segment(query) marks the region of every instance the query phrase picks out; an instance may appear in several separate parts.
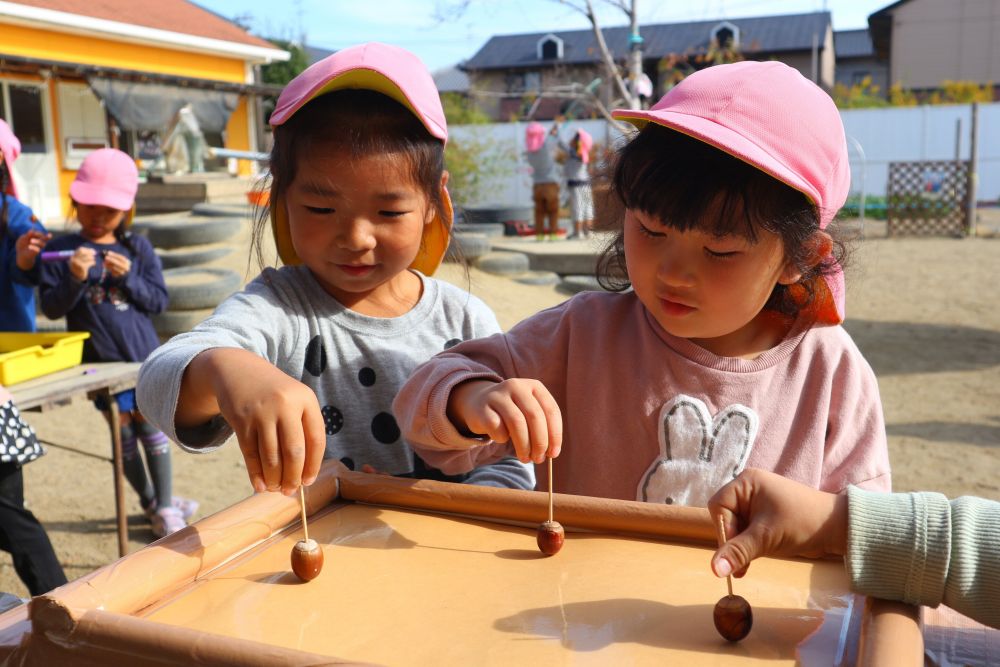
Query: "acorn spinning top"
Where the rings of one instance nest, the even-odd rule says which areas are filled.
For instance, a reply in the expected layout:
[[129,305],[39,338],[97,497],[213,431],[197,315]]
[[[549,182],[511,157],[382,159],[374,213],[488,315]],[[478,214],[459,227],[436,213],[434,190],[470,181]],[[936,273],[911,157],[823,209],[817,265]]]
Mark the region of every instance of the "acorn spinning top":
[[321,572],[324,558],[322,549],[316,541],[309,538],[308,531],[304,491],[304,487],[300,485],[300,501],[304,539],[297,542],[294,546],[291,553],[291,566],[294,573],[300,580],[307,582],[316,578]]
[[537,537],[537,544],[539,548],[545,555],[550,556],[556,554],[562,548],[564,541],[564,529],[558,522],[554,521],[553,514],[553,487],[552,483],[553,477],[553,458],[548,458],[548,491],[549,507],[548,520],[542,523],[539,527]]
[[[741,596],[733,594],[731,575],[727,575],[728,594],[720,599],[716,604],[713,611],[713,618],[716,629],[724,639],[733,642],[740,641],[748,635],[753,624],[752,610],[748,602]],[[718,523],[719,539],[720,548],[726,541],[724,521],[720,515]]]

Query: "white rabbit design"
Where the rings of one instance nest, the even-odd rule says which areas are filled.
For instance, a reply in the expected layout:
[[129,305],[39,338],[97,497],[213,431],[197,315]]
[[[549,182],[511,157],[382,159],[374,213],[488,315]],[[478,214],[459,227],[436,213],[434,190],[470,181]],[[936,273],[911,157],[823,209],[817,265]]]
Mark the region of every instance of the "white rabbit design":
[[659,433],[660,457],[651,464],[637,488],[637,499],[641,501],[704,507],[711,496],[723,485],[735,477],[745,466],[757,434],[759,419],[754,410],[738,404],[727,406],[713,419],[703,401],[683,394],[677,396],[662,406],[659,417],[660,428]]

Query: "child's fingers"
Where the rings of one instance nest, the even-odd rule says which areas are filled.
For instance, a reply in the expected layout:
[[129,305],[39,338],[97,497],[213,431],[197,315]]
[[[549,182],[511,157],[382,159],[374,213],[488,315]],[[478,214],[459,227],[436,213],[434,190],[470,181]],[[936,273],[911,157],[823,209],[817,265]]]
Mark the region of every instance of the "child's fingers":
[[281,475],[280,479],[281,491],[284,495],[289,496],[295,493],[301,485],[303,467],[305,459],[305,435],[302,428],[302,420],[281,420],[277,426],[278,440],[278,450],[281,460]]
[[239,445],[245,461],[246,470],[253,488],[255,492],[260,493],[264,492],[267,487],[264,479],[261,462],[259,456],[256,436],[255,432],[251,431],[238,436]]
[[277,435],[274,425],[269,424],[263,427],[257,426],[257,447],[262,469],[265,485],[268,491],[280,491],[282,481],[282,463]]
[[712,568],[716,575],[721,577],[730,574],[739,577],[744,575],[753,559],[766,555],[765,548],[765,539],[758,525],[752,525],[748,529],[727,541],[725,545],[718,549],[712,559]]
[[302,483],[307,486],[312,484],[318,475],[326,449],[326,438],[325,425],[320,411],[317,404],[306,409],[302,419],[302,428],[305,435],[306,449],[302,472]]
[[[519,460],[526,463],[531,461],[531,442],[529,434],[529,427],[522,410],[512,401],[496,408],[495,409],[502,421],[505,430]],[[495,433],[490,435],[492,439],[501,442]]]
[[548,430],[548,441],[549,447],[547,455],[550,459],[559,456],[561,450],[563,431],[563,425],[561,411],[557,403],[550,393],[543,386],[542,391],[536,392],[539,403],[544,414],[546,423]]
[[526,396],[515,395],[513,399],[523,418],[527,431],[527,438],[526,447],[529,451],[530,460],[535,463],[543,463],[549,446],[549,431],[544,410],[540,406],[537,397],[532,393]]

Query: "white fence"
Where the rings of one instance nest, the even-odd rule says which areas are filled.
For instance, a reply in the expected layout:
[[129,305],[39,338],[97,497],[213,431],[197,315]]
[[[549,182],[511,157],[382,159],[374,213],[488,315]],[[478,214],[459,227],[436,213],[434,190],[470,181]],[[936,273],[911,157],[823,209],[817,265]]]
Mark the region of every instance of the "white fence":
[[[888,176],[888,165],[891,161],[970,159],[972,105],[943,105],[876,109],[845,110],[841,113],[847,134],[852,172],[852,194],[859,194],[863,189],[867,197],[885,195]],[[451,134],[459,141],[469,136],[486,137],[496,145],[511,148],[506,152],[519,157],[506,168],[498,171],[476,200],[456,203],[468,206],[504,205],[531,205],[531,182],[528,167],[523,158],[525,123],[510,123],[451,127]],[[1000,103],[979,104],[977,201],[995,201],[1000,199]],[[602,120],[569,121],[562,128],[563,139],[568,141],[576,127],[581,127],[591,134],[598,143],[616,142],[621,136],[614,127]]]

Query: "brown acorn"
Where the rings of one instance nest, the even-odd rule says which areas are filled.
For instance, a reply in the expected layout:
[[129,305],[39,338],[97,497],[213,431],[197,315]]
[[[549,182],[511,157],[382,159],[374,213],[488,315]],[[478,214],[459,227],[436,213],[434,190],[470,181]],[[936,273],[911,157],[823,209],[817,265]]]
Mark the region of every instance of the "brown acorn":
[[548,556],[558,553],[562,547],[564,542],[564,530],[560,523],[555,521],[545,521],[539,527],[537,537],[537,543],[541,552]]
[[291,553],[291,562],[292,570],[299,579],[305,582],[315,579],[321,572],[324,560],[323,550],[314,539],[299,540],[294,546]]
[[741,595],[726,595],[719,600],[714,607],[713,618],[716,629],[724,639],[733,642],[740,641],[748,635],[752,627],[753,619],[752,610],[749,604]]

